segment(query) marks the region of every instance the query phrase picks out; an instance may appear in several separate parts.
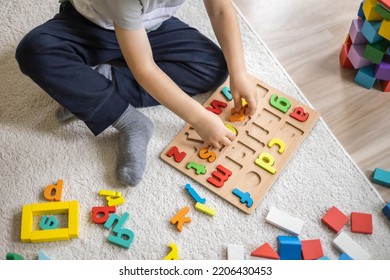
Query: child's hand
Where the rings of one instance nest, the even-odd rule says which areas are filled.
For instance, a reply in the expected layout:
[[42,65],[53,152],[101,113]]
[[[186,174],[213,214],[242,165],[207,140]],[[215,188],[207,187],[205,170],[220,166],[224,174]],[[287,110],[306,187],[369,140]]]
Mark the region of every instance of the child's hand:
[[214,148],[219,149],[223,146],[229,146],[235,138],[234,133],[227,128],[224,124],[222,120],[215,114],[205,109],[201,116],[199,116],[199,120],[192,126],[201,138],[202,138],[206,145],[212,145]]
[[253,79],[246,73],[239,75],[232,75],[230,79],[230,87],[234,102],[236,112],[239,112],[242,107],[242,103],[241,98],[244,98],[248,104],[248,106],[245,112],[246,115],[253,116],[257,109],[258,103],[256,95],[256,85]]

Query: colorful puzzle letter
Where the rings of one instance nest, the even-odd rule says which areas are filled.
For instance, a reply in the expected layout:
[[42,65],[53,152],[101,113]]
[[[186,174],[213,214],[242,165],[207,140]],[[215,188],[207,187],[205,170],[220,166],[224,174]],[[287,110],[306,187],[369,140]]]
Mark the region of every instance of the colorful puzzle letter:
[[176,244],[172,243],[170,243],[169,246],[171,249],[170,253],[163,259],[166,260],[177,260],[179,259],[178,254],[178,249]]
[[59,179],[56,185],[48,185],[44,190],[44,198],[49,201],[61,201],[62,192],[63,186],[63,180]]
[[116,224],[113,229],[113,232],[117,234],[115,235],[113,234],[108,237],[108,241],[124,248],[129,248],[134,239],[134,232],[129,229],[123,228],[124,223],[128,220],[129,216],[128,212],[124,212],[121,218],[118,214],[111,214],[107,221],[104,223],[104,227],[108,229],[112,227],[115,222],[116,222]]
[[191,219],[192,218],[184,216],[190,211],[189,207],[185,206],[176,214],[172,217],[170,221],[173,225],[176,224],[177,224],[177,229],[181,232],[183,228],[184,223],[188,223],[191,222]]

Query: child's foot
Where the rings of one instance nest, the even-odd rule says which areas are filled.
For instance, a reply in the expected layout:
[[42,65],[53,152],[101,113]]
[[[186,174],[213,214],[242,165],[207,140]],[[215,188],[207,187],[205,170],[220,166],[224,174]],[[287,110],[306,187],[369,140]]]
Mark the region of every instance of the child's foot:
[[148,143],[153,133],[153,123],[149,118],[130,105],[129,106],[123,115],[113,125],[120,133],[120,139],[118,159],[117,172],[118,179],[123,183],[127,185],[136,186],[141,182],[146,166],[146,155]]
[[64,122],[74,117],[74,115],[69,111],[63,107],[61,106],[59,106],[56,111],[55,116],[56,114],[56,119],[60,122]]

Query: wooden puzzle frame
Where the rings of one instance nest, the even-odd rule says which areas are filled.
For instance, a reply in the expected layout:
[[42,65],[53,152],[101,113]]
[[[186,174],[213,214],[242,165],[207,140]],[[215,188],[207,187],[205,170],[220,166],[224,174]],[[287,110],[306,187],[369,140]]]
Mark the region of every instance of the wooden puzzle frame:
[[203,141],[191,126],[187,123],[161,154],[161,159],[226,200],[241,210],[248,214],[253,212],[273,183],[279,176],[288,161],[306,137],[318,120],[319,116],[318,112],[291,97],[255,78],[254,79],[257,89],[258,107],[254,116],[250,117],[238,114],[230,114],[234,105],[230,92],[228,80],[216,90],[212,94],[204,104],[207,109],[218,115],[229,129],[236,133],[236,137],[231,145],[218,150],[206,148]]

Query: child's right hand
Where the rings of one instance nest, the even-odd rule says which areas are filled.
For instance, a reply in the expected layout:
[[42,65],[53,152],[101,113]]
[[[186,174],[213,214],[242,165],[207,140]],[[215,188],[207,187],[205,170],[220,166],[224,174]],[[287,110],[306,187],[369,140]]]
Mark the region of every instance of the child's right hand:
[[229,146],[235,138],[234,133],[226,127],[221,119],[215,114],[205,109],[199,117],[197,122],[194,124],[192,126],[198,134],[205,142],[206,145],[212,145],[214,149],[219,149],[223,146]]

